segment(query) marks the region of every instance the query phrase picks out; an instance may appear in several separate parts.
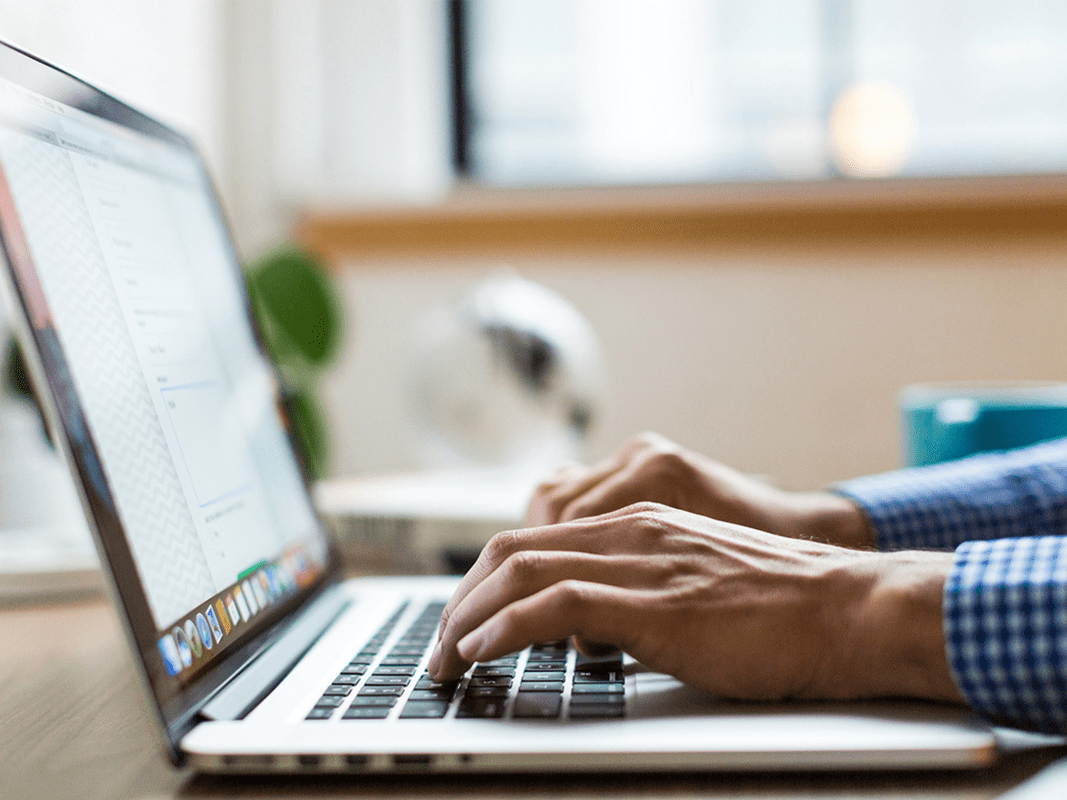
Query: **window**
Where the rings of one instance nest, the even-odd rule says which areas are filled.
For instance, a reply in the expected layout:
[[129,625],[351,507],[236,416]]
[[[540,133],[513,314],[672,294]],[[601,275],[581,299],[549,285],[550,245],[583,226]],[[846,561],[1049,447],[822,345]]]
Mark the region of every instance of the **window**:
[[863,177],[924,177],[1067,172],[1067,4],[1052,0],[523,0],[465,0],[453,6],[459,69],[459,164],[473,179],[500,186],[630,184],[714,181],[781,181]]

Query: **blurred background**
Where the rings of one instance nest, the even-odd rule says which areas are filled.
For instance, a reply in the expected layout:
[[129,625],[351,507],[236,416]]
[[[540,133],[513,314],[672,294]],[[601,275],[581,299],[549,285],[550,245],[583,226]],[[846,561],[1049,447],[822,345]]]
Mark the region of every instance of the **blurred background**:
[[321,387],[333,443],[328,475],[376,474],[421,466],[410,412],[426,319],[505,267],[563,298],[587,320],[600,343],[604,387],[588,429],[585,457],[601,457],[631,433],[647,428],[789,488],[807,488],[900,464],[896,399],[900,387],[922,380],[1067,378],[1067,5],[1051,0],[598,0],[177,0],[162,4],[136,0],[0,0],[0,36],[93,80],[191,133],[214,168],[243,256],[252,261],[287,240],[316,252],[339,288],[347,321],[342,347]]

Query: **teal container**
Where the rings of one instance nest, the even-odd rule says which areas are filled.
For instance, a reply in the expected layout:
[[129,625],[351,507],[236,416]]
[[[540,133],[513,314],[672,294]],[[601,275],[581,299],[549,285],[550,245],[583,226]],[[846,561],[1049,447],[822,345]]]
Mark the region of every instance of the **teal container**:
[[920,466],[959,459],[978,453],[1012,449],[1067,436],[1067,383],[1026,382],[1022,383],[959,383],[907,386],[900,394],[904,462],[906,466]]

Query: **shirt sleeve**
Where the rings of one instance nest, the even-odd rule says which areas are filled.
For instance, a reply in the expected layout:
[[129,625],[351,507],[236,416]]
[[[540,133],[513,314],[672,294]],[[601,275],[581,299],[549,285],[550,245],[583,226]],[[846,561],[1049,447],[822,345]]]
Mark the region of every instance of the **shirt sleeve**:
[[869,518],[879,549],[932,549],[953,550],[965,541],[1067,534],[1067,438],[1013,451],[985,454],[958,461],[860,478],[835,485],[833,490],[855,501]]
[[1040,731],[1067,734],[1067,439],[1005,453],[987,454],[955,462],[857,479],[833,488],[858,504],[866,513],[881,549],[928,548],[955,550],[954,566],[947,578],[943,598],[943,623],[946,653],[954,680],[972,707],[992,721]]
[[1067,536],[965,542],[955,550],[955,564],[946,582],[943,600],[943,619],[946,653],[955,682],[972,707],[991,720],[1045,732],[1067,734]]

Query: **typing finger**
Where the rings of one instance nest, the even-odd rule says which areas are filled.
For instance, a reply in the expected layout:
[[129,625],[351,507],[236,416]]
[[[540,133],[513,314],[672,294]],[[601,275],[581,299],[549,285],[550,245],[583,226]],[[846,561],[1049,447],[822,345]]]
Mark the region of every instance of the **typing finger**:
[[642,593],[629,589],[567,579],[531,596],[510,604],[460,640],[457,646],[461,659],[470,662],[491,660],[522,649],[538,642],[559,640],[572,636],[613,644],[626,651],[632,632],[641,629],[644,615],[640,601]]
[[658,508],[650,504],[642,504],[595,517],[573,521],[565,524],[503,532],[494,536],[482,551],[475,563],[463,578],[442,613],[441,630],[445,630],[455,608],[471,590],[487,577],[512,554],[526,550],[550,550],[593,553],[604,555],[629,554],[651,554],[662,550],[662,542],[653,536],[642,536],[642,520]]
[[660,499],[648,496],[651,489],[638,481],[643,465],[640,459],[629,463],[594,485],[589,485],[584,492],[576,494],[558,511],[558,522],[565,522],[599,515],[621,509],[643,500]]
[[563,471],[554,478],[539,485],[529,503],[526,516],[526,526],[536,527],[553,524],[561,521],[561,511],[576,497],[581,495],[625,466],[626,462],[624,454],[617,453],[591,467]]
[[538,593],[557,583],[576,579],[586,582],[632,588],[659,585],[669,579],[669,565],[662,560],[640,556],[605,556],[586,553],[526,550],[514,554],[471,590],[454,609],[442,631],[440,643],[429,664],[429,671],[439,680],[451,679],[459,676],[470,666],[457,655],[456,646],[458,641],[508,605]]

